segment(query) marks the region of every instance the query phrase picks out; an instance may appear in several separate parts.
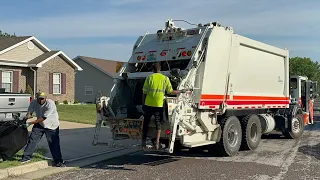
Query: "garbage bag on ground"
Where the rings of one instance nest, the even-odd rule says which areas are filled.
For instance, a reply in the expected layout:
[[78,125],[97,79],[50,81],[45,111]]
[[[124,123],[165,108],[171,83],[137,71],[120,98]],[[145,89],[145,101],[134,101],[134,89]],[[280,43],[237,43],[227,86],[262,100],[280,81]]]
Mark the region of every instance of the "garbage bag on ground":
[[25,146],[28,140],[28,132],[27,128],[23,126],[27,120],[23,119],[25,120],[16,120],[10,121],[0,122],[0,158],[4,160],[5,161],[12,158],[15,154]]

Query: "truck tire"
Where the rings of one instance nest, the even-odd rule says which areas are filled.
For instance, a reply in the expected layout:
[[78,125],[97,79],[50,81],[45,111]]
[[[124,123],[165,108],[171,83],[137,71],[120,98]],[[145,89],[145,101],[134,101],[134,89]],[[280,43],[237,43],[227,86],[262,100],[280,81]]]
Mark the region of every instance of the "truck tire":
[[303,118],[303,115],[301,111],[299,112],[298,110],[298,112],[291,120],[289,124],[291,127],[289,131],[290,132],[285,132],[281,133],[287,138],[294,139],[296,139],[302,136],[304,131],[305,126]]
[[261,123],[259,118],[256,114],[252,114],[245,117],[243,119],[241,124],[242,124],[243,133],[242,136],[242,144],[241,149],[246,150],[255,150],[258,146],[261,140],[262,131],[261,127]]
[[241,125],[239,119],[235,116],[231,116],[222,120],[221,124],[222,131],[221,136],[221,140],[217,143],[217,147],[219,151],[219,153],[223,156],[233,156],[237,154],[240,148],[242,139],[242,132]]

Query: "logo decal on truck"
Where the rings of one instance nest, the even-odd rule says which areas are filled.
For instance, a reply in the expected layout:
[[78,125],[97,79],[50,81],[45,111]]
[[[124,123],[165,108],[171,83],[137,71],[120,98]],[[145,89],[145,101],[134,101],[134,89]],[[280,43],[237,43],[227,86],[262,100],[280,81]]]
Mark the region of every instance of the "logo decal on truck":
[[155,61],[156,59],[156,57],[154,53],[149,53],[148,58],[147,56],[147,61]]
[[279,75],[278,77],[278,82],[282,84],[283,82],[283,81]]

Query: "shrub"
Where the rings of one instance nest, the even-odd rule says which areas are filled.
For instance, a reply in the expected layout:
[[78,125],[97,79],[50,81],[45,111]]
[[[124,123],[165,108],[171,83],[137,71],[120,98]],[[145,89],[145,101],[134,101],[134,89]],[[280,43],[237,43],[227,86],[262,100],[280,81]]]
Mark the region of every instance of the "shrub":
[[74,104],[78,104],[80,102],[78,100],[74,100]]
[[59,103],[59,101],[55,101],[55,104],[58,105]]
[[34,94],[33,95],[33,91],[30,85],[27,85],[27,87],[25,91],[25,93],[30,94],[31,94],[32,98]]
[[66,100],[63,101],[64,104],[68,104],[68,101]]

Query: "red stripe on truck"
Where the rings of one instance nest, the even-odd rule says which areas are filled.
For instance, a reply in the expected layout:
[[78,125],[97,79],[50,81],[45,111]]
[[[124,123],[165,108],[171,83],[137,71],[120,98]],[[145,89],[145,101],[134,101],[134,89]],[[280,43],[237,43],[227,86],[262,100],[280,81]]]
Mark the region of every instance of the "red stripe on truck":
[[[289,101],[258,101],[240,101],[228,100],[226,103],[229,105],[267,105],[265,104],[272,105],[285,105],[289,104]],[[210,106],[219,105],[223,102],[220,100],[201,100],[200,102],[201,106]]]
[[[234,95],[233,98],[233,100],[261,100],[259,101],[264,100],[268,101],[271,100],[275,100],[280,101],[278,100],[288,101],[290,100],[289,97],[278,97],[262,96],[248,96]],[[201,99],[203,99],[218,100],[225,99],[225,96],[223,95],[206,94],[202,94],[201,97]],[[230,99],[230,95],[227,95],[227,99]]]
[[[203,94],[202,96],[201,94],[201,99],[224,99],[224,95],[215,95]],[[227,97],[228,100],[230,98],[228,94]]]

